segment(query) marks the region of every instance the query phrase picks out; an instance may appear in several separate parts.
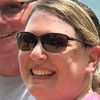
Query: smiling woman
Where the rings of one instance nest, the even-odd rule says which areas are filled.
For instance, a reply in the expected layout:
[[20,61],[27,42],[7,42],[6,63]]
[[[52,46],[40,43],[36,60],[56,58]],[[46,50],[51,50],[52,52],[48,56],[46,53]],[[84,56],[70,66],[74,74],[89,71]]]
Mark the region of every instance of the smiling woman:
[[97,29],[88,12],[82,7],[73,1],[71,0],[40,0],[34,11],[30,17],[28,21],[24,31],[17,34],[17,42],[19,50],[19,54],[18,56],[21,74],[22,78],[28,89],[30,93],[36,97],[36,100],[100,100],[100,98],[98,94],[92,91],[92,87],[91,85],[93,72],[94,72],[99,61],[100,49],[100,42]]

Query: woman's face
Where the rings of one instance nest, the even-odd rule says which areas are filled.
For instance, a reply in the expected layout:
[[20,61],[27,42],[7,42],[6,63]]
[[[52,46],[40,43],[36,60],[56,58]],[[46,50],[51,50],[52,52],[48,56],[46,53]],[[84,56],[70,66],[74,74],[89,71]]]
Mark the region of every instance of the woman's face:
[[[42,45],[40,41],[39,40],[37,44],[32,51],[19,51],[19,61],[21,73],[21,75],[25,83],[29,90],[32,95],[36,96],[37,100],[72,100],[76,97],[86,88],[87,82],[87,76],[85,72],[86,70],[86,66],[88,66],[89,59],[89,55],[87,50],[80,42],[68,40],[68,45],[64,51],[57,53],[52,53],[45,50]],[[70,37],[77,38],[75,31],[71,25],[63,21],[54,15],[46,11],[42,11],[44,10],[40,11],[34,12],[27,25],[25,31],[28,31],[39,36],[50,33],[54,33],[58,34],[59,33],[70,36]]]

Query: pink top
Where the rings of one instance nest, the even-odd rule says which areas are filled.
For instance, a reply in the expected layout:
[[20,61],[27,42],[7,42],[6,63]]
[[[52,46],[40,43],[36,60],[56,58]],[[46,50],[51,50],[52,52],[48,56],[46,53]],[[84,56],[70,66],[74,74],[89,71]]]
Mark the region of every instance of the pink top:
[[99,95],[95,92],[94,92],[91,94],[86,96],[81,100],[100,100],[100,95]]

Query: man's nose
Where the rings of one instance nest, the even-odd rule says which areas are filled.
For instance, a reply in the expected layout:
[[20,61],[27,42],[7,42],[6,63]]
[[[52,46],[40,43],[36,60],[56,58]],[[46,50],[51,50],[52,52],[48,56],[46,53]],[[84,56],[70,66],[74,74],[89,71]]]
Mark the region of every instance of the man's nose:
[[5,24],[6,23],[6,19],[5,15],[2,14],[1,9],[0,11],[0,26]]

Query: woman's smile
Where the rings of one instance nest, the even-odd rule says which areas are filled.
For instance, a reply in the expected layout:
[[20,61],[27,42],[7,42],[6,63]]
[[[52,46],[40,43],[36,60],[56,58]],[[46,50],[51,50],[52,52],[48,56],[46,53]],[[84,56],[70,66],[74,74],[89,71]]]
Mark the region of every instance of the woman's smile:
[[51,77],[57,73],[55,71],[41,66],[36,66],[38,67],[32,67],[32,69],[30,69],[30,72],[33,77],[33,78],[38,79],[47,79]]

